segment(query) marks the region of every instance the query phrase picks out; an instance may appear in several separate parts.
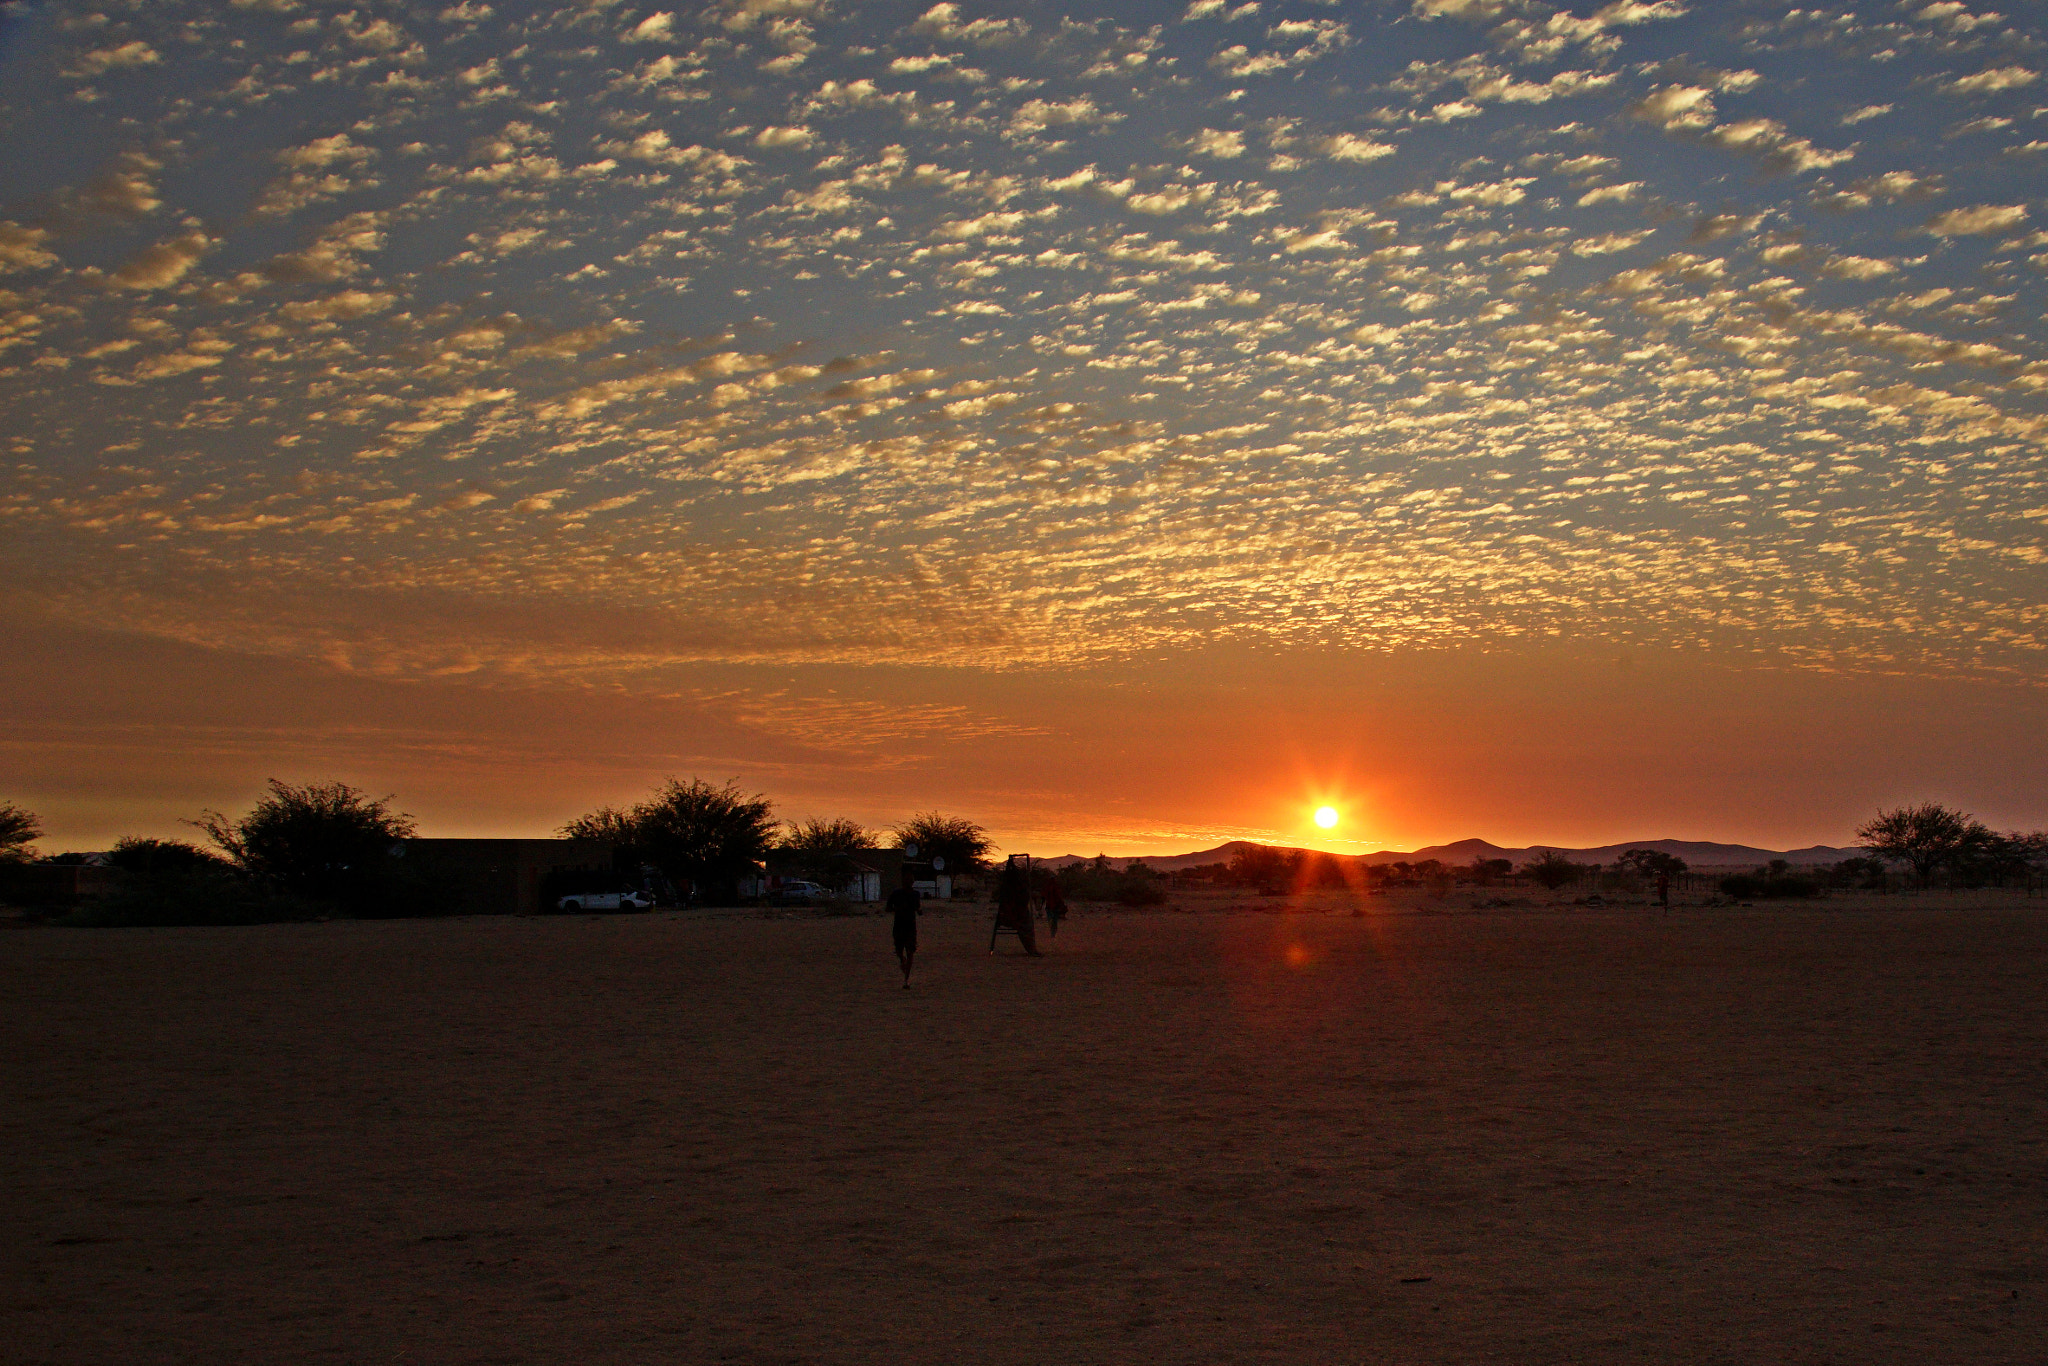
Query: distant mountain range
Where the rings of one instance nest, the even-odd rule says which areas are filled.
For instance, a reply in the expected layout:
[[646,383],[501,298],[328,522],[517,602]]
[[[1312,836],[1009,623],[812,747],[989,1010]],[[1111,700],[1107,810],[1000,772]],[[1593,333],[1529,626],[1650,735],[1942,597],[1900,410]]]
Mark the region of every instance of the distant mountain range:
[[[1782,852],[1734,844],[1666,839],[1625,842],[1589,848],[1565,848],[1560,846],[1504,847],[1476,838],[1404,852],[1384,851],[1338,857],[1371,865],[1437,860],[1447,865],[1468,865],[1478,859],[1508,859],[1518,867],[1553,847],[1575,862],[1608,864],[1630,849],[1648,849],[1673,855],[1695,868],[1756,867],[1780,858],[1795,866],[1829,864],[1866,854],[1862,848],[1816,846]],[[1139,861],[1161,872],[1230,861],[1239,851],[1257,846],[1252,841],[1230,841],[1211,849],[1173,856],[1111,858],[1109,863],[1120,868]],[[1091,861],[1087,856],[1069,855],[1038,860],[1056,867]]]

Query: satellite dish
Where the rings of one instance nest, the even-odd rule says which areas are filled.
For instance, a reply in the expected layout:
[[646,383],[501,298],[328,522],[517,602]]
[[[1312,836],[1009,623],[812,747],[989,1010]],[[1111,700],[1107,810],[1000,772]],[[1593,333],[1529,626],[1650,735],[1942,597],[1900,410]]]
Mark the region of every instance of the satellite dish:
[[943,856],[934,856],[931,861],[931,865],[935,872],[944,870],[945,866],[945,861]]
[[902,852],[906,860],[914,860],[918,857],[919,851],[919,846],[914,843],[906,843],[902,848]]
[[406,846],[403,842],[393,843],[388,852],[390,856],[396,858],[403,858],[407,851]]

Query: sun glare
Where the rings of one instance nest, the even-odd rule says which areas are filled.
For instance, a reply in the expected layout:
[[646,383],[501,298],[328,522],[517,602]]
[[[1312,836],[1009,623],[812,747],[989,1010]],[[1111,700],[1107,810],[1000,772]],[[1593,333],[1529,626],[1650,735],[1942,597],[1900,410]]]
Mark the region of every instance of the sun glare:
[[1318,827],[1325,830],[1333,829],[1339,822],[1340,814],[1336,808],[1329,806],[1321,806],[1315,811],[1313,819]]

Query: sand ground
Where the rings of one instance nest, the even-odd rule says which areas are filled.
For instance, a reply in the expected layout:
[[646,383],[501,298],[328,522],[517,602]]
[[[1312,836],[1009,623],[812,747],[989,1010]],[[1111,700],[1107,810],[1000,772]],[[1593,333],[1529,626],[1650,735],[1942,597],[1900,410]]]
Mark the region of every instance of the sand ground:
[[0,1019],[5,1019],[3,1360],[14,1363],[1193,1362],[2043,1362],[2048,1340],[2048,902],[1892,898],[1803,909],[1471,908],[1463,895],[1443,904],[1378,899],[1361,919],[1335,904],[1076,917],[1042,960],[988,955],[985,911],[928,916],[916,989],[898,989],[885,920],[668,915],[156,930],[10,929],[0,934]]

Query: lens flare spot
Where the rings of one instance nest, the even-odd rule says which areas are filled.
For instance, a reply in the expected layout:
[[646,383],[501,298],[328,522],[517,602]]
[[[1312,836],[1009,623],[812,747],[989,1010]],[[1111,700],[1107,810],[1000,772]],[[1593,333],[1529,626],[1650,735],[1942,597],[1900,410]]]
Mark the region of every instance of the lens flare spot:
[[1321,806],[1315,811],[1313,816],[1314,822],[1319,828],[1327,830],[1335,827],[1340,819],[1340,813],[1336,808],[1329,806]]
[[1298,943],[1288,945],[1284,951],[1283,957],[1288,966],[1297,969],[1306,966],[1311,960],[1311,953],[1307,947]]

